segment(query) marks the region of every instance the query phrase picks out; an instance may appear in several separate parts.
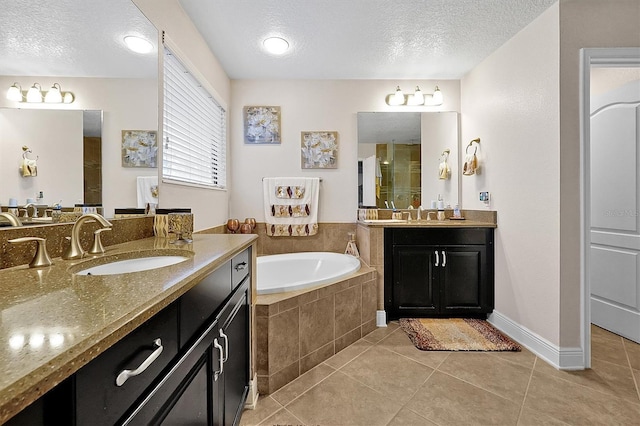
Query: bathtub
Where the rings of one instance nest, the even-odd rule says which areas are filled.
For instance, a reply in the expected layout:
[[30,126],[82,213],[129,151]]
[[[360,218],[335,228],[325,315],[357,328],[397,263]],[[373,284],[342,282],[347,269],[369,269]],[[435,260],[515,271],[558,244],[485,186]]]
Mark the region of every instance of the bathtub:
[[296,253],[262,256],[257,258],[257,294],[264,294],[278,293],[304,289],[315,286],[332,283],[359,270],[360,266],[360,260],[350,255],[328,252],[302,252]]

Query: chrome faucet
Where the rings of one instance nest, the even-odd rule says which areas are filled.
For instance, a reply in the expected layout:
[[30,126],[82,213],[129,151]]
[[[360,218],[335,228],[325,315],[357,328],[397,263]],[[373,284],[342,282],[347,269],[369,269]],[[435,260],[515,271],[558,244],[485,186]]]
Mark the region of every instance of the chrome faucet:
[[422,213],[424,210],[421,204],[417,209],[417,211],[416,220],[420,221],[422,218]]
[[107,228],[112,226],[112,224],[99,214],[95,213],[86,213],[79,218],[73,225],[69,247],[62,256],[62,258],[67,260],[72,259],[77,259],[81,258],[86,254],[80,243],[80,228],[85,222],[94,220],[98,221],[102,228]]
[[10,212],[0,212],[0,217],[3,217],[9,221],[12,226],[22,226],[22,223],[18,217],[14,214]]

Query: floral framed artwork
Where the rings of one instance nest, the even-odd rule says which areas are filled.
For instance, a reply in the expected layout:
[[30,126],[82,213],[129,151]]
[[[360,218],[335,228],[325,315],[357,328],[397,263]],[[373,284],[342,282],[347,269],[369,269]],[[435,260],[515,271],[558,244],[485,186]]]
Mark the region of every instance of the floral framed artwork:
[[281,111],[279,106],[246,106],[243,108],[244,126],[244,139],[246,144],[281,144]]
[[338,135],[338,131],[303,131],[301,134],[301,165],[303,169],[311,169],[324,168],[333,169],[337,168]]
[[157,167],[157,131],[153,130],[122,130],[122,167],[136,167],[153,168]]

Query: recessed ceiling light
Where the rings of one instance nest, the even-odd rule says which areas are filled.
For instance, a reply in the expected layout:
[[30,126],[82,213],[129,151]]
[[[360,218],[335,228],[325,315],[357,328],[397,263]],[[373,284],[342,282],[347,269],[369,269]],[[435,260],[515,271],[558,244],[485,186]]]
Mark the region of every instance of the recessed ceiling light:
[[289,43],[285,39],[278,37],[269,37],[263,41],[263,45],[268,52],[274,54],[279,55],[285,53],[289,47]]
[[148,41],[140,37],[136,36],[125,36],[124,41],[128,48],[133,51],[137,53],[150,53],[153,49],[153,45]]

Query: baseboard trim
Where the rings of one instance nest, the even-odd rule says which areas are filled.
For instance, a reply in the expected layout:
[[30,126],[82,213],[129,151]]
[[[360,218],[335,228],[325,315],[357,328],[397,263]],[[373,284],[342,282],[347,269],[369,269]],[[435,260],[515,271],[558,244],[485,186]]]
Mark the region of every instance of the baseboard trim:
[[488,316],[488,321],[497,328],[515,340],[539,357],[559,370],[581,370],[585,369],[584,353],[583,349],[578,347],[572,348],[562,348],[552,343],[525,327],[512,320],[499,312],[495,311]]
[[257,378],[257,373],[249,383],[249,388],[247,397],[245,403],[245,408],[248,409],[254,410],[256,407],[259,395],[258,391]]
[[376,326],[379,327],[387,327],[386,315],[386,311],[382,310],[377,310],[376,315]]

